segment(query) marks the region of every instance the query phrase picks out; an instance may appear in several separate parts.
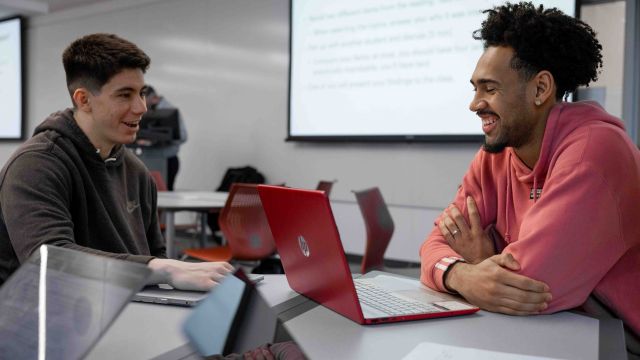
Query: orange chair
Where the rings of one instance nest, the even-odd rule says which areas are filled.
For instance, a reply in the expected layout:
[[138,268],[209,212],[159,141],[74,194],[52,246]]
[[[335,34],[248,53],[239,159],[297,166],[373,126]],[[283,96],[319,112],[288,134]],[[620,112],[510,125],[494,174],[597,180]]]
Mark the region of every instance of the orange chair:
[[259,197],[256,184],[248,184],[234,183],[231,188],[226,203],[219,216],[219,225],[227,244],[222,246],[188,249],[184,250],[184,254],[189,257],[205,261],[217,261],[246,260],[257,261],[265,259],[275,253],[276,249],[274,240],[263,208]]
[[338,181],[336,180],[330,181],[320,180],[316,188],[316,190],[320,190],[325,191],[325,192],[328,198],[329,197],[334,183]]
[[384,268],[384,255],[394,232],[394,223],[390,213],[378,187],[368,189],[354,192],[364,220],[366,231],[366,245],[364,254],[361,265],[361,273],[364,274],[372,270],[379,270]]

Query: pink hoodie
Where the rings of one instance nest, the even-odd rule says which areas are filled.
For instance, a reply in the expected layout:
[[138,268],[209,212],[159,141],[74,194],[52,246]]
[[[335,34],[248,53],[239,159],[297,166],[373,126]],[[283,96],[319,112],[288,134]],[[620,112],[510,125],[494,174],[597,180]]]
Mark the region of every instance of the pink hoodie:
[[[621,121],[606,113],[598,104],[590,102],[559,103],[550,112],[546,126],[540,157],[533,170],[529,169],[510,148],[496,155],[480,150],[476,155],[457,193],[454,203],[468,217],[465,199],[470,194],[477,203],[483,226],[494,225],[504,240],[499,240],[498,251],[510,252],[522,267],[519,273],[544,282],[550,286],[553,297],[546,314],[581,306],[592,292],[631,328],[635,334],[640,335],[640,153],[625,132]],[[445,292],[442,276],[453,260],[463,258],[450,248],[436,225],[420,250],[422,266],[421,281],[430,287]],[[543,189],[536,198],[533,189]]]

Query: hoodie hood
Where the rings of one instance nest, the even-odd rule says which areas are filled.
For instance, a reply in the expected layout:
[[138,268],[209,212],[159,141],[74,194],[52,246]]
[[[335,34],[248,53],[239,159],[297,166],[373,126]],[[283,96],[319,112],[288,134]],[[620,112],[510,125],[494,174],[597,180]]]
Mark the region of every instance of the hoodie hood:
[[97,149],[78,125],[74,117],[73,109],[67,107],[67,109],[53,113],[35,128],[34,135],[48,131],[53,131],[61,135],[65,138],[69,140],[81,151],[81,155],[91,163],[98,163],[110,166],[117,166],[121,164],[124,156],[125,147],[121,145],[116,145],[112,151],[109,157],[103,160],[97,151]]
[[511,159],[519,181],[527,183],[539,182],[545,178],[554,154],[562,140],[575,130],[582,127],[590,123],[605,123],[620,128],[624,131],[624,124],[619,120],[606,112],[597,102],[589,101],[583,101],[572,103],[562,102],[555,105],[551,110],[548,116],[540,152],[540,156],[533,170],[528,169],[525,164],[520,161],[512,148],[509,148]]

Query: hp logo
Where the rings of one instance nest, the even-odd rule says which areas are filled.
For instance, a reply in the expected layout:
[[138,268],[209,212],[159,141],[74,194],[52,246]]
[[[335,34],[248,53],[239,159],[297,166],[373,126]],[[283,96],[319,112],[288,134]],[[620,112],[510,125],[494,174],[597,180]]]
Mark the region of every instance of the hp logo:
[[310,252],[309,247],[306,241],[302,235],[299,235],[298,238],[299,247],[300,247],[302,253],[305,257],[309,257],[310,256]]

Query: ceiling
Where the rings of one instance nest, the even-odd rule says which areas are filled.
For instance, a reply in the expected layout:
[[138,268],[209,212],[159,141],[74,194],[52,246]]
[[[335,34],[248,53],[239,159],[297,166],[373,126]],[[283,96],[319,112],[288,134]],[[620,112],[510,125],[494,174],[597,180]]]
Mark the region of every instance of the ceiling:
[[72,8],[101,2],[106,0],[0,0],[0,18],[3,18],[15,15],[21,15],[27,17],[53,13],[59,11],[66,10]]

